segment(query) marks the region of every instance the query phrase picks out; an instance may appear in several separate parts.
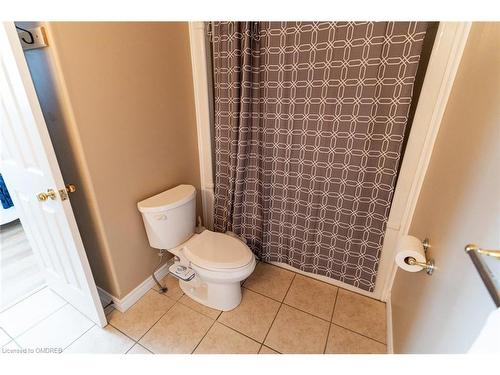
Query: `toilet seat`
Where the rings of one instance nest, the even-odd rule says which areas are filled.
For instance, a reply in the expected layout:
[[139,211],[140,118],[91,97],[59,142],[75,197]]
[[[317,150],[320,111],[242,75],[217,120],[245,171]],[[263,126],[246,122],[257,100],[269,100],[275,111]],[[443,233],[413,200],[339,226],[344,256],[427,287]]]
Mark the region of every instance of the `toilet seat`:
[[256,266],[256,258],[244,241],[228,234],[211,232],[208,229],[196,235],[195,221],[196,215],[196,189],[190,185],[180,185],[137,203],[142,216],[150,246],[155,249],[166,250],[174,256],[172,265],[168,266],[168,271],[179,278],[179,286],[186,295],[201,304],[217,310],[228,311],[234,309],[240,304],[242,297],[242,288],[241,283],[251,275]]
[[195,236],[187,242],[184,248],[184,254],[193,264],[208,270],[225,270],[241,268],[251,263],[254,258],[253,254],[246,244],[240,240],[232,236],[222,233],[205,230],[200,234]]

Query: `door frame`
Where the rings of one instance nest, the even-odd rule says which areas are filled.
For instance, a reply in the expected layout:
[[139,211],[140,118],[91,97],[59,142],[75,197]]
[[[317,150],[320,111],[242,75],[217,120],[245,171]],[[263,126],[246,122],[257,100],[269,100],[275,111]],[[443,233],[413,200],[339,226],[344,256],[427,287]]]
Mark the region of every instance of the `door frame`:
[[[47,160],[41,160],[41,164],[46,164],[54,180],[57,188],[64,187],[64,183],[61,171],[53,149],[51,153],[46,151],[52,147],[52,142],[41,109],[38,97],[35,91],[32,79],[17,33],[14,22],[2,22],[0,26],[5,29],[6,37],[9,42],[4,45],[5,50],[13,56],[12,62],[8,64],[7,71],[18,71],[20,79],[15,78],[19,76],[15,73],[11,74],[6,73],[10,80],[11,90],[25,94],[27,106],[22,110],[29,111],[37,129],[34,139],[39,139],[41,144],[43,144],[45,149],[44,155]],[[107,326],[107,320],[99,296],[87,257],[71,204],[69,199],[65,199],[62,203],[62,207],[67,224],[74,240],[73,246],[77,251],[77,256],[81,266],[86,282],[85,286],[88,290],[90,299],[88,303],[92,303],[95,308],[96,315],[93,320],[89,316],[87,317],[102,327]],[[33,225],[35,221],[26,220],[23,213],[19,211],[19,216],[23,225]],[[14,203],[16,206],[16,197],[13,197]],[[31,244],[32,240],[28,238]],[[86,315],[83,311],[82,314]]]
[[408,234],[413,216],[424,180],[441,123],[472,24],[471,22],[440,22],[428,65],[403,159],[388,220],[379,268],[379,274],[375,290],[376,298],[386,302],[390,299],[390,294],[398,266],[394,261],[397,250],[397,242],[400,237]]
[[198,143],[198,148],[200,171],[200,183],[202,203],[203,219],[204,226],[211,230],[213,229],[214,187],[214,176],[212,155],[213,157],[210,112],[210,89],[208,79],[208,65],[206,45],[206,37],[205,22],[189,22],[189,28],[190,46],[195,106]]
[[[307,273],[307,275],[346,289],[386,302],[390,299],[390,293],[397,269],[394,260],[398,238],[408,233],[415,208],[429,163],[436,138],[472,23],[468,22],[440,22],[432,50],[402,163],[387,224],[374,292],[367,292],[335,280],[318,275]],[[192,67],[200,166],[200,175],[205,223],[213,224],[214,189],[212,155],[211,125],[209,107],[210,94],[207,78],[207,69],[208,65],[205,42],[205,22],[189,22]],[[277,264],[288,269],[287,265]]]

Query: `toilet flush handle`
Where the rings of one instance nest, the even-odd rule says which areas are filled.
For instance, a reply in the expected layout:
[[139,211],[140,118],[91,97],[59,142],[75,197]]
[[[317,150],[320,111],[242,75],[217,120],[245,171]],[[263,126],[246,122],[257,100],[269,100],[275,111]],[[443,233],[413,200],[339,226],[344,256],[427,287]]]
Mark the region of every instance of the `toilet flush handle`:
[[167,218],[168,217],[164,214],[159,214],[161,215],[157,215],[156,218],[158,220],[166,220]]

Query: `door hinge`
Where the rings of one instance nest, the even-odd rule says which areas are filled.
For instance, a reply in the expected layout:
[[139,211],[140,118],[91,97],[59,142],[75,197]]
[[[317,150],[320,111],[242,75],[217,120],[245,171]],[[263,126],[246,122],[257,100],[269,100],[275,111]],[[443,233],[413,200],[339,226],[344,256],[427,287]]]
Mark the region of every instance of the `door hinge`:
[[47,39],[44,28],[40,26],[32,28],[23,28],[16,25],[16,29],[18,30],[18,36],[22,46],[23,50],[28,50],[47,47],[48,46]]

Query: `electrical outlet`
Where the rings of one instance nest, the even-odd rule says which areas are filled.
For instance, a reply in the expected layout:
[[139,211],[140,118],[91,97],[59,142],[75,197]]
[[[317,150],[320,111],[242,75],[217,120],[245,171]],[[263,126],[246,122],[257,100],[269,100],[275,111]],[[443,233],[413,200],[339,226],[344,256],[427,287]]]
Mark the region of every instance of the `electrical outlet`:
[[48,46],[46,39],[44,30],[42,26],[26,29],[21,30],[19,27],[17,30],[19,39],[21,43],[23,50],[28,50],[32,49],[41,48]]

